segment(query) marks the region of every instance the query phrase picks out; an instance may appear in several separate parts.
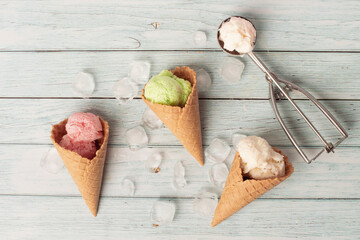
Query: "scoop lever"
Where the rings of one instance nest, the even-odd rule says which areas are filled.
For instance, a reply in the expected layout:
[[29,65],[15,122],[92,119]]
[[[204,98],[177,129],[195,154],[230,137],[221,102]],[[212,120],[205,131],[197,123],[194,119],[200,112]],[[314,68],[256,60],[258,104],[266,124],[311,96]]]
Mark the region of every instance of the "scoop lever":
[[[298,152],[302,157],[306,163],[310,163],[322,154],[326,149],[326,152],[333,152],[336,147],[348,137],[348,135],[344,128],[341,125],[325,107],[314,97],[311,94],[295,84],[285,80],[280,79],[266,67],[258,57],[252,52],[248,53],[248,55],[253,61],[265,74],[265,76],[269,84],[270,102],[274,110],[276,116],[281,126],[289,139]],[[276,100],[277,91],[280,91],[280,96],[286,97],[292,105],[302,117],[322,142],[324,144],[324,148],[312,158],[308,158],[307,156],[300,147],[286,126],[283,120],[280,115],[279,111],[277,107]],[[323,137],[310,121],[293,100],[292,100],[287,91],[286,88],[290,90],[295,90],[303,94],[318,107],[318,108],[336,128],[340,132],[342,136],[335,144],[326,141]],[[282,87],[281,84],[283,84],[287,87]]]

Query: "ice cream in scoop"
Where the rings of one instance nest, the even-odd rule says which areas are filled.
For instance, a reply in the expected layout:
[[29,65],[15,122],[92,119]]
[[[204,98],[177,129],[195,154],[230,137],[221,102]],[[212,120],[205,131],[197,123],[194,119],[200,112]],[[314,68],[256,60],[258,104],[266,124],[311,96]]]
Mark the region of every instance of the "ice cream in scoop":
[[146,99],[154,103],[173,106],[178,106],[182,107],[185,106],[187,100],[192,90],[191,83],[188,81],[183,79],[176,76],[171,72],[167,70],[164,70],[158,74],[152,77],[146,85],[144,91],[144,95]]
[[237,150],[240,156],[241,160],[240,165],[243,172],[243,176],[247,178],[254,179],[259,179],[257,180],[279,177],[283,177],[285,174],[285,167],[284,156],[274,150],[265,139],[255,136],[250,136],[241,140],[237,146]]
[[230,52],[235,51],[241,54],[245,54],[251,52],[255,44],[256,38],[256,32],[255,28],[250,21],[244,18],[240,17],[232,17],[228,20],[224,21],[219,29],[219,39],[224,43],[223,48]]

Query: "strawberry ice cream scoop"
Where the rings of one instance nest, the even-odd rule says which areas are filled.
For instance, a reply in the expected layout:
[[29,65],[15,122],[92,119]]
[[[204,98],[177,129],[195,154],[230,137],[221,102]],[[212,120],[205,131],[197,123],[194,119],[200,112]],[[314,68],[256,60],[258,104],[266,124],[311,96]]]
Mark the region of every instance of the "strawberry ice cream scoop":
[[91,113],[87,113],[79,112],[71,115],[68,119],[68,121],[66,125],[66,131],[70,138],[76,141],[88,141],[86,142],[94,141],[98,139],[102,138],[103,134],[102,124],[101,123],[99,117]]
[[71,151],[77,152],[80,155],[85,158],[91,159],[94,158],[97,150],[95,144],[95,142],[91,141],[90,142],[80,141],[75,141],[68,136],[70,135],[64,135],[62,139],[59,144],[60,144],[60,146]]

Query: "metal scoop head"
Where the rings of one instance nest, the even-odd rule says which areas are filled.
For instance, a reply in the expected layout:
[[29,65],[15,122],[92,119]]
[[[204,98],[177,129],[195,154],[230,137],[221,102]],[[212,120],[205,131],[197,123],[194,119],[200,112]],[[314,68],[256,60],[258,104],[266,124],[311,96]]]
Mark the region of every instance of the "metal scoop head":
[[[224,49],[224,44],[223,40],[220,39],[220,30],[224,23],[230,22],[231,18],[240,18],[247,21],[247,22],[251,23],[251,24],[255,30],[256,33],[256,29],[255,26],[251,21],[244,17],[240,16],[234,16],[226,19],[222,22],[218,28],[217,33],[217,39],[219,44],[223,51],[231,55],[237,56],[241,56],[246,54],[249,52],[241,53],[235,50],[231,51],[230,51],[225,48]],[[256,36],[252,44],[253,48],[254,47],[256,42]]]

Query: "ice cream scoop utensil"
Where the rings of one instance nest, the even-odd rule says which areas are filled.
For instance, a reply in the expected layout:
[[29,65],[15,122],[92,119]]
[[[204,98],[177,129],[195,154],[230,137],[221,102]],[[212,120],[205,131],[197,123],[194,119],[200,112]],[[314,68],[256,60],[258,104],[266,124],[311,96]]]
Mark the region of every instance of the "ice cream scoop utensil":
[[[220,38],[220,29],[222,24],[230,20],[230,17],[222,22],[218,30],[217,36],[219,44],[224,51],[229,54],[237,56],[247,54],[251,59],[265,74],[265,79],[269,82],[269,86],[270,102],[272,106],[276,116],[281,126],[289,139],[298,152],[305,161],[306,163],[310,163],[323,153],[324,151],[328,152],[334,152],[333,150],[342,142],[348,137],[348,135],[345,130],[340,124],[326,108],[314,97],[310,93],[306,91],[302,88],[288,81],[280,79],[265,66],[264,64],[252,51],[247,53],[240,53],[236,51],[229,51],[224,48],[224,42]],[[280,99],[283,97],[287,98],[292,105],[319,138],[324,145],[324,149],[323,149],[313,157],[309,158],[303,151],[297,143],[282,119],[278,110],[276,102],[276,98]],[[334,126],[338,130],[342,136],[335,144],[326,141],[324,138],[314,126],[311,122],[297,105],[291,98],[288,91],[293,91],[291,90],[296,90],[304,95],[318,107],[318,108]],[[247,18],[239,17],[246,20],[250,22]]]

